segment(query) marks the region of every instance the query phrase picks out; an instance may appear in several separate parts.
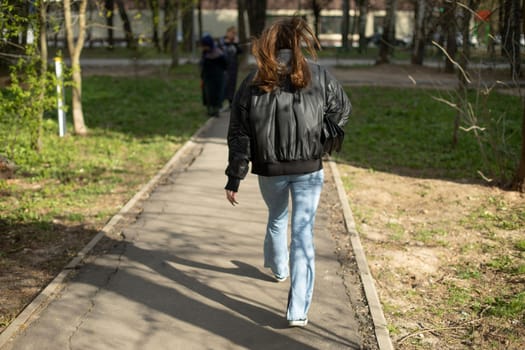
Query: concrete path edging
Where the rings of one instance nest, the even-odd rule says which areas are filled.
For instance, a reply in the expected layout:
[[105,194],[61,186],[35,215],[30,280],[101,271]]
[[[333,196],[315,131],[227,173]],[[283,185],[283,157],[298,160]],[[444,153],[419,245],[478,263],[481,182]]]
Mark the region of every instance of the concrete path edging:
[[373,279],[368,266],[365,253],[358,234],[351,209],[348,203],[348,200],[336,163],[330,158],[329,163],[334,179],[340,201],[342,206],[346,229],[349,235],[358,268],[358,272],[360,276],[370,312],[378,345],[380,350],[394,350],[389,334],[386,321]]
[[51,301],[56,298],[62,289],[67,278],[72,271],[79,266],[89,253],[104,236],[112,234],[114,229],[137,204],[148,196],[155,188],[170,172],[175,164],[186,154],[188,150],[196,146],[195,140],[209,128],[214,120],[211,117],[202,127],[198,129],[184,145],[176,151],[172,157],[155,176],[138,191],[110,220],[83,248],[63,269],[35,298],[31,303],[27,305],[0,335],[0,349],[4,347],[19,331],[28,326]]

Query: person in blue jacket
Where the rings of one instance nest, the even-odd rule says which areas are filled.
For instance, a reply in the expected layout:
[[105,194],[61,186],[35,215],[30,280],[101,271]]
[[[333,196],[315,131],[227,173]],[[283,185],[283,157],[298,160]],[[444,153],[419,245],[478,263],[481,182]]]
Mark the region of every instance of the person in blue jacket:
[[243,52],[237,41],[237,32],[235,26],[230,26],[227,30],[224,37],[221,38],[219,42],[219,46],[225,54],[228,64],[226,72],[225,82],[224,97],[228,104],[223,110],[230,110],[237,83],[237,79],[239,66],[239,55]]
[[222,105],[224,93],[225,75],[225,71],[227,67],[227,63],[226,58],[222,50],[218,48],[213,38],[209,35],[205,35],[201,40],[202,54],[200,62],[200,67],[203,103],[206,107],[209,116],[218,117],[219,115],[219,111]]

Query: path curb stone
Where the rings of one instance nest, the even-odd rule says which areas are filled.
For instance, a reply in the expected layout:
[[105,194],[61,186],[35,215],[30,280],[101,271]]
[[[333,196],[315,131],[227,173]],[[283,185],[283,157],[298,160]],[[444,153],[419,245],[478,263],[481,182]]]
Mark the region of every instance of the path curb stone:
[[380,350],[394,350],[387,328],[387,324],[372,276],[370,272],[364,251],[356,227],[352,212],[348,203],[348,199],[345,191],[342,182],[336,163],[331,159],[329,163],[337,190],[340,202],[342,206],[346,229],[349,235],[352,247],[358,268],[358,272],[360,276],[372,319],[377,342]]

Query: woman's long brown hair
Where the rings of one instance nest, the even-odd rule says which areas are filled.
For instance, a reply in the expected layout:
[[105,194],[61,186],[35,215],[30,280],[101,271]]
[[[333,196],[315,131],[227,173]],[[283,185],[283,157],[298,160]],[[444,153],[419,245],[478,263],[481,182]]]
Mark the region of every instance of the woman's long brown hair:
[[[311,73],[302,50],[302,44],[306,44],[306,49],[313,58],[317,58],[315,47],[320,47],[319,41],[311,29],[304,20],[298,17],[291,18],[277,21],[264,30],[259,38],[253,40],[252,45],[252,53],[255,57],[258,66],[258,70],[253,80],[256,85],[266,92],[269,92],[278,87],[284,76],[289,74],[291,79],[292,85],[296,88],[303,88],[307,86],[311,79]],[[290,70],[277,60],[277,51],[281,49],[288,49],[292,50],[292,57]]]

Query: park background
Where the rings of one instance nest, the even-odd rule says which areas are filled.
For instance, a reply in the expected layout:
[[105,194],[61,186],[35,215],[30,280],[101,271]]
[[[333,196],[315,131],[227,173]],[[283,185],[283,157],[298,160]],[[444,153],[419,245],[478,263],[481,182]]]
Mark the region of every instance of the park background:
[[[523,98],[521,88],[523,2],[505,1],[171,1],[162,2],[88,1],[2,2],[0,145],[1,164],[0,195],[0,280],[0,326],[5,327],[129,199],[207,120],[200,102],[198,37],[208,32],[218,39],[229,25],[238,25],[241,42],[249,53],[249,39],[274,19],[299,13],[318,31],[323,47],[318,55],[345,85],[354,107],[343,151],[335,156],[352,206],[396,348],[459,348],[522,349],[525,327],[525,259],[523,185]],[[63,87],[66,134],[61,137],[57,110],[57,85]],[[63,62],[64,82],[57,80],[56,62]],[[254,67],[248,53],[243,60],[242,73]],[[72,10],[68,27],[66,4]]]

